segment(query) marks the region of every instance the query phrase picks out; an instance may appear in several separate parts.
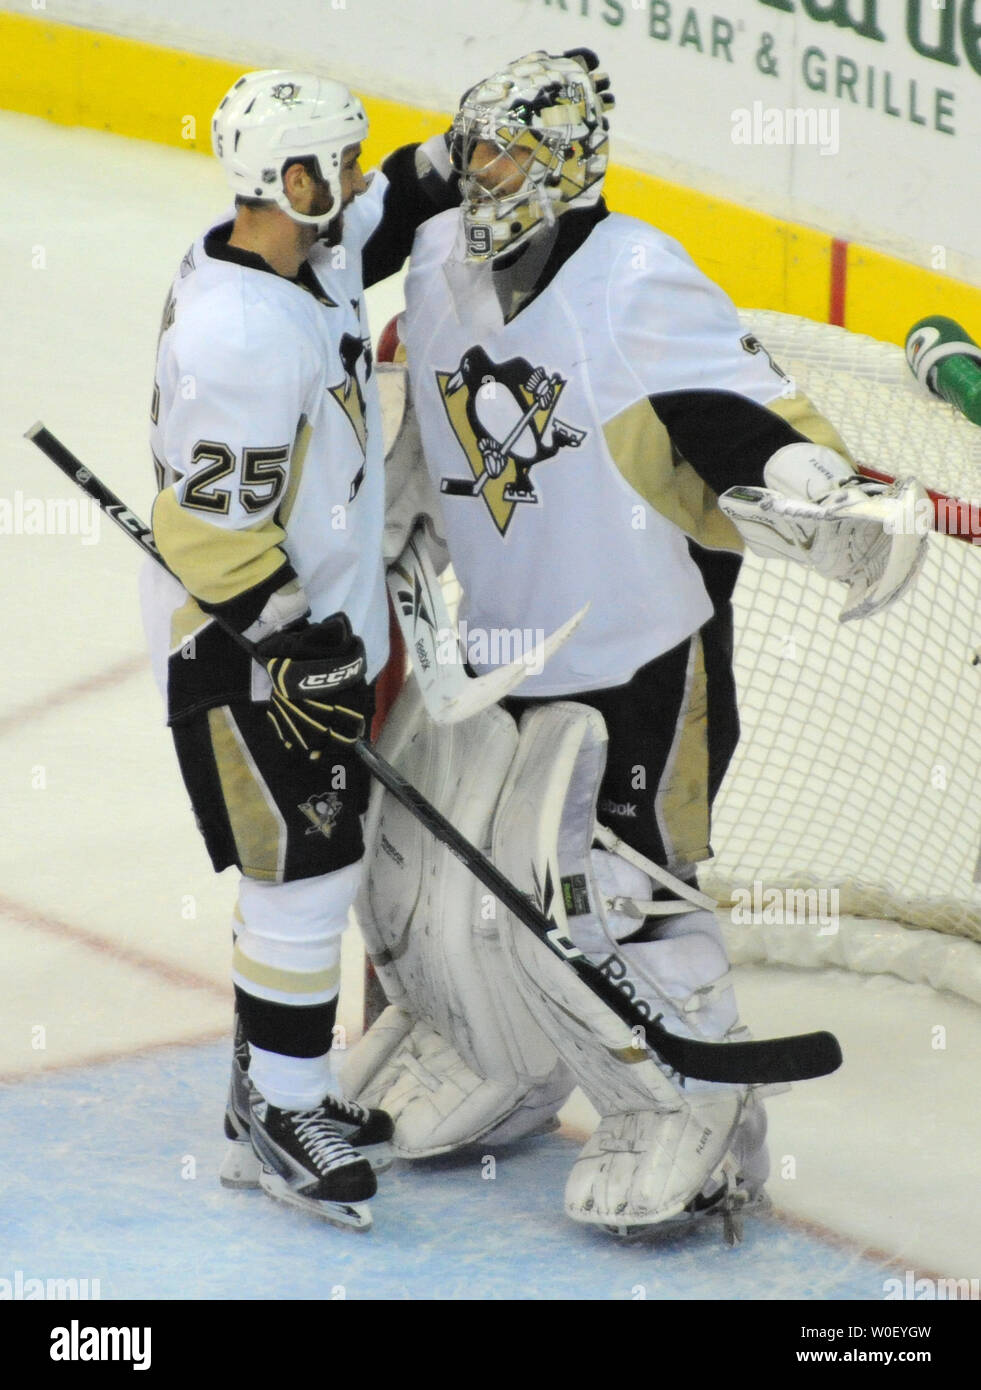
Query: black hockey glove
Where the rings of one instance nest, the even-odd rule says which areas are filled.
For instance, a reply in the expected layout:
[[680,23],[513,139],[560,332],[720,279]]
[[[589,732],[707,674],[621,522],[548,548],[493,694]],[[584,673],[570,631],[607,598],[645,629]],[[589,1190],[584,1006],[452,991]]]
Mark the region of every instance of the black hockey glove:
[[265,664],[273,685],[268,714],[286,749],[300,748],[316,759],[331,740],[349,744],[364,736],[370,705],[370,693],[365,680],[366,660],[362,640],[352,634],[348,618],[340,612],[318,623],[274,633],[256,646],[256,657]]

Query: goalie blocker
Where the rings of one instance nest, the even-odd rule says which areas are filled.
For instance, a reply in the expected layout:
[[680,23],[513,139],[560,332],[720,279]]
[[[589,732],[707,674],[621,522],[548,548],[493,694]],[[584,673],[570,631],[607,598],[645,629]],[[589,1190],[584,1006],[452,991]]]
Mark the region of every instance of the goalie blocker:
[[[392,1004],[345,1060],[342,1078],[346,1094],[393,1114],[395,1153],[410,1159],[448,1151],[472,1142],[501,1143],[554,1126],[556,1113],[578,1082],[601,1115],[600,1123],[567,1180],[565,1208],[571,1218],[628,1233],[707,1209],[726,1211],[759,1196],[766,1173],[764,1114],[751,1088],[693,1082],[672,1071],[546,947],[482,892],[444,847],[428,845],[414,822],[392,798],[375,790],[367,824],[368,855],[357,909],[366,944]],[[716,1041],[747,1036],[739,1027],[725,956],[714,915],[694,889],[673,879],[677,893],[662,909],[657,937],[624,946],[616,938],[637,932],[637,904],[653,897],[650,876],[615,856],[592,848],[597,794],[606,758],[606,730],[597,711],[568,701],[529,710],[520,727],[499,708],[486,711],[460,728],[438,729],[427,720],[411,681],[386,723],[380,747],[474,841],[491,844],[493,861],[646,1013],[682,1035]]]

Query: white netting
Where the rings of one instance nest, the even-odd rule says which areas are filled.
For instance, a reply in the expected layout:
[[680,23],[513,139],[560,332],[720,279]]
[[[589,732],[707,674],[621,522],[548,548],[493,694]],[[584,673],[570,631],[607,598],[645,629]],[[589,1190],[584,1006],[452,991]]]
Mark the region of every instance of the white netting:
[[[927,562],[913,590],[883,614],[842,626],[836,620],[843,590],[799,566],[747,556],[735,597],[737,616],[736,667],[743,735],[714,811],[713,836],[717,857],[701,876],[706,890],[726,901],[734,889],[753,885],[839,888],[841,912],[899,920],[981,938],[981,889],[972,881],[981,841],[981,669],[970,664],[981,635],[981,553],[962,541],[931,535]],[[914,472],[930,487],[972,498],[981,494],[981,430],[916,386],[899,347],[776,313],[751,313],[742,317],[778,361],[837,427],[857,460],[897,476]]]

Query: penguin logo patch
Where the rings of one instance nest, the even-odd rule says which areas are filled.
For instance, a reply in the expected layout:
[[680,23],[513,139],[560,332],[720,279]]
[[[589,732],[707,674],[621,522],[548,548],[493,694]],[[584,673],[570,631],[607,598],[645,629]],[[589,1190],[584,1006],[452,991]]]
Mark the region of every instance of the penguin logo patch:
[[557,418],[554,414],[567,380],[543,366],[534,366],[525,358],[514,358],[495,364],[480,346],[465,351],[455,372],[436,371],[437,386],[452,429],[470,465],[470,477],[442,477],[441,492],[454,496],[482,497],[500,533],[505,535],[517,504],[538,504],[540,499],[530,478],[531,467],[555,457],[563,448],[578,448],[588,433]]
[[335,791],[312,797],[309,801],[299,804],[298,808],[312,823],[306,831],[307,835],[320,833],[329,839],[332,835],[335,824],[342,810],[341,798]]

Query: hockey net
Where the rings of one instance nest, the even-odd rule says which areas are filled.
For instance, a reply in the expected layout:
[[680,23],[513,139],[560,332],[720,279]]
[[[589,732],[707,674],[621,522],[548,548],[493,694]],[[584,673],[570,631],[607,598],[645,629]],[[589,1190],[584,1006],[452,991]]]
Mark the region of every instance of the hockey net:
[[[713,811],[714,859],[700,869],[700,884],[719,901],[733,959],[893,972],[981,998],[981,887],[974,881],[981,843],[981,667],[971,663],[981,639],[981,549],[947,535],[930,535],[925,565],[913,589],[882,614],[847,624],[837,622],[844,590],[800,566],[746,556],[736,594],[736,675],[743,735]],[[782,368],[836,426],[858,463],[892,476],[916,475],[930,488],[961,499],[960,528],[981,527],[981,431],[914,381],[900,348],[834,327],[774,312],[752,311],[741,316]],[[444,580],[450,600],[459,597],[450,573]]]

